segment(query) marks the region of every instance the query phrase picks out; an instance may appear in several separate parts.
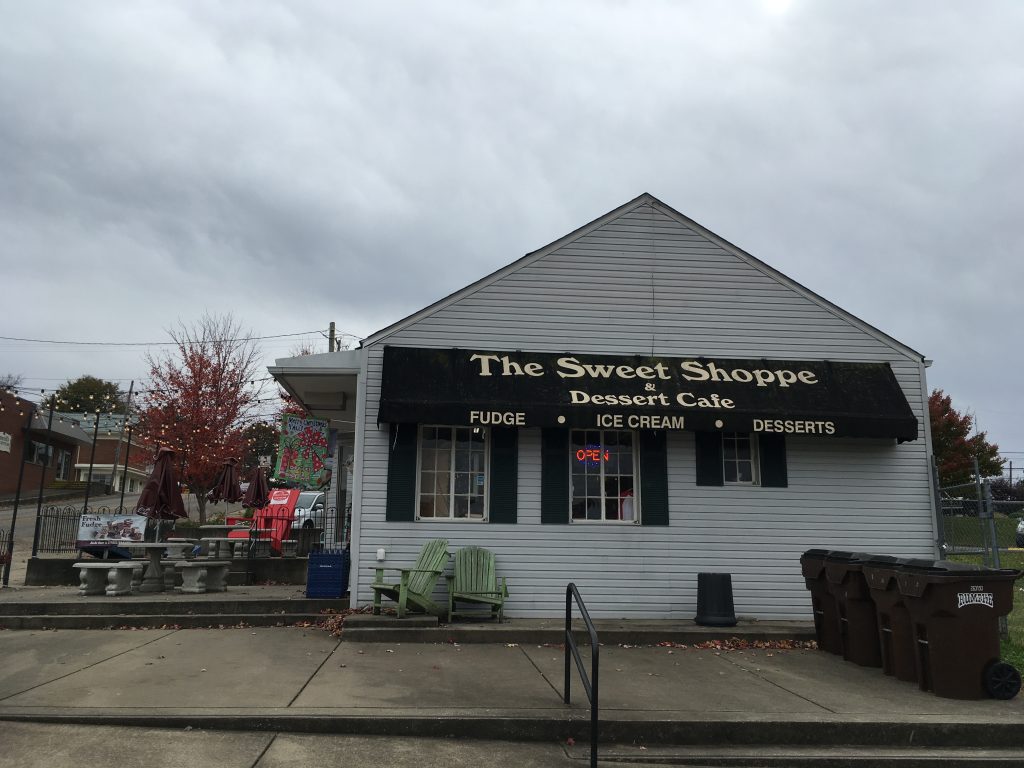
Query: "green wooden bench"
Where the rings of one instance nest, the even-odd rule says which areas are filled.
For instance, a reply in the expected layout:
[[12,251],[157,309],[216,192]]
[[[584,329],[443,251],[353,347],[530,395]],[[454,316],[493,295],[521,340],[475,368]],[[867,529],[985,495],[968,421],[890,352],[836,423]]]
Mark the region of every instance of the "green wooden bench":
[[[397,613],[399,618],[403,618],[407,610],[415,610],[442,616],[443,608],[432,601],[431,596],[439,576],[443,573],[448,560],[447,541],[442,539],[425,542],[413,568],[376,568],[375,580],[371,585],[374,594],[373,613],[378,615],[381,610],[381,597],[385,596],[397,602]],[[384,575],[385,570],[400,571],[399,582],[385,582]]]
[[505,600],[509,595],[505,577],[498,581],[495,574],[495,557],[491,551],[478,547],[468,547],[459,550],[455,556],[453,575],[447,577],[449,594],[448,619],[450,623],[454,615],[477,616],[481,614],[481,609],[456,611],[455,602],[471,603],[484,606],[485,610],[489,609],[489,615],[496,617],[499,623],[503,621],[503,608]]

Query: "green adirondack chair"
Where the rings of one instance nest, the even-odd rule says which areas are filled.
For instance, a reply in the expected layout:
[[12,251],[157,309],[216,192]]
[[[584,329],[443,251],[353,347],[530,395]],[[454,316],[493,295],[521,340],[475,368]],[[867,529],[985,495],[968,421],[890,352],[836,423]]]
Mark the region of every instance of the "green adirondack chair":
[[495,558],[493,553],[488,550],[477,547],[466,547],[456,552],[454,564],[454,574],[447,577],[449,594],[448,619],[450,623],[454,615],[479,616],[481,612],[479,608],[473,610],[455,611],[455,602],[471,603],[482,606],[501,623],[503,619],[503,608],[505,600],[509,595],[505,577],[499,583],[495,574]]
[[[425,542],[413,568],[376,568],[375,581],[371,584],[374,594],[373,614],[379,614],[381,610],[381,597],[385,596],[398,603],[397,612],[399,618],[403,618],[408,609],[431,613],[439,616],[443,615],[443,608],[432,601],[431,596],[438,578],[443,572],[448,561],[447,540],[438,539]],[[384,570],[400,571],[399,582],[385,583]]]

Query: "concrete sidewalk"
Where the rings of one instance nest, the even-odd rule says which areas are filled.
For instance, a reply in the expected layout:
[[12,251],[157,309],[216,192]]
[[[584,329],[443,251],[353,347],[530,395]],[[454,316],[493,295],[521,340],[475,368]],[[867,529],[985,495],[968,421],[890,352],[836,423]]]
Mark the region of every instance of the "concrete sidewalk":
[[[589,704],[573,669],[573,704],[562,703],[564,653],[559,647],[510,644],[345,643],[311,627],[210,630],[64,631],[0,631],[0,719],[53,723],[416,737],[426,736],[564,743],[570,737],[583,746],[589,736]],[[1024,700],[960,702],[941,698],[817,650],[723,651],[608,645],[600,653],[601,742],[605,744],[856,745],[1023,748]]]

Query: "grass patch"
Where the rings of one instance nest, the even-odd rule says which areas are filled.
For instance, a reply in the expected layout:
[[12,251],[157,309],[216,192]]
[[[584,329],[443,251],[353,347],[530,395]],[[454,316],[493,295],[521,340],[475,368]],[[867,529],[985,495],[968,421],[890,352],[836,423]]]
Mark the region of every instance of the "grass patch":
[[[1015,585],[1014,592],[1014,609],[1008,616],[1008,636],[1001,644],[1001,654],[1004,661],[1012,664],[1020,670],[1024,670],[1024,580],[1018,580]],[[1000,551],[1000,567],[1024,570],[1024,551]],[[949,559],[979,565],[983,565],[982,555],[951,555]]]
[[[986,533],[989,520],[976,517],[966,516],[947,516],[943,516],[944,541],[948,544],[955,547],[982,547],[987,537]],[[994,518],[997,540],[1000,548],[1015,547],[1016,530],[1018,519],[1014,517],[998,517]]]

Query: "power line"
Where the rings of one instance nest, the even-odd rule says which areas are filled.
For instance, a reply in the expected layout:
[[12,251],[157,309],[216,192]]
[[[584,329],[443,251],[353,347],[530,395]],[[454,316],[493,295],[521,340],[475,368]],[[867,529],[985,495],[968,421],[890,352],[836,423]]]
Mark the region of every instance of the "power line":
[[[131,346],[135,347],[158,346],[178,346],[179,342],[89,342],[41,339],[0,336],[0,340],[35,343],[83,346]],[[253,337],[245,337],[229,339],[212,339],[180,342],[187,345],[244,341],[252,341],[310,335],[315,335],[323,332],[318,329],[306,332]],[[357,338],[351,334],[341,334]]]

